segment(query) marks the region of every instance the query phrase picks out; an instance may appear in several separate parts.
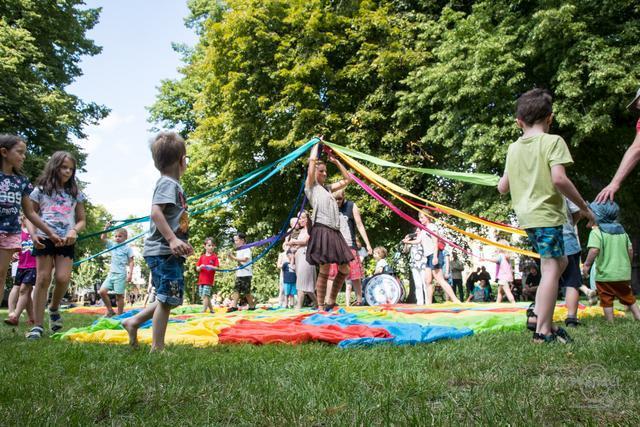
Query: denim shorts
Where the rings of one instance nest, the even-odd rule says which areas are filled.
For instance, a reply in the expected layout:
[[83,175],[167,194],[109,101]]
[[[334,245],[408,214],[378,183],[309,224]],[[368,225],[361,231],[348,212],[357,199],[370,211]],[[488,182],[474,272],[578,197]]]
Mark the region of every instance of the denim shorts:
[[541,258],[560,258],[565,255],[564,251],[563,226],[557,226],[555,227],[545,227],[529,228],[525,230],[532,245],[535,252],[539,254]]
[[146,256],[144,257],[151,271],[153,283],[156,289],[156,296],[157,300],[170,306],[178,306],[183,303],[184,285],[183,270],[184,258],[171,255],[161,255],[159,256]]
[[443,252],[444,251],[438,251],[438,264],[433,265],[433,254],[429,255],[427,258],[427,268],[429,268],[433,270],[437,270],[442,269],[445,263],[445,256]]

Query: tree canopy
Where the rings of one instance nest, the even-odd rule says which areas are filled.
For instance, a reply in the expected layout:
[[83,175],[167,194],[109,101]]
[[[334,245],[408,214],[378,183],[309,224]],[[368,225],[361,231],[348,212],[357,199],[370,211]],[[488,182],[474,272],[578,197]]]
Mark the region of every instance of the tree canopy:
[[0,3],[0,133],[18,134],[26,138],[30,150],[24,169],[31,179],[36,177],[50,154],[58,150],[69,150],[77,156],[82,167],[85,157],[80,148],[73,142],[73,137],[84,138],[83,127],[104,118],[109,111],[106,107],[82,100],[66,91],[66,87],[82,74],[79,64],[81,56],[94,56],[102,49],[86,36],[86,32],[95,26],[101,9],[81,8],[85,1],[79,0],[39,1],[19,0],[5,0]]
[[[237,177],[287,153],[316,134],[326,134],[327,140],[406,165],[501,174],[508,144],[519,136],[514,120],[515,99],[533,87],[548,88],[554,95],[554,131],[568,141],[576,164],[568,171],[585,197],[592,198],[610,178],[633,136],[633,116],[623,108],[636,91],[640,75],[636,63],[640,53],[640,6],[633,0],[514,1],[360,0],[190,0],[192,15],[186,22],[200,35],[199,43],[192,48],[177,46],[185,60],[181,78],[162,82],[156,103],[151,107],[151,121],[179,130],[188,137],[191,162],[184,185],[191,195]],[[197,233],[213,235],[231,225],[262,237],[278,227],[296,193],[303,174],[301,165],[276,177],[269,190],[242,199],[231,209],[221,209],[196,222]],[[472,186],[398,170],[384,170],[383,175],[411,191],[490,219],[505,220],[511,211],[507,199],[499,196],[494,188]],[[384,241],[396,240],[407,227],[355,188],[348,189],[348,196],[358,202],[369,229]],[[639,184],[636,173],[619,197],[628,213],[640,208],[630,189]],[[630,215],[626,219],[634,230],[640,229],[640,220]]]

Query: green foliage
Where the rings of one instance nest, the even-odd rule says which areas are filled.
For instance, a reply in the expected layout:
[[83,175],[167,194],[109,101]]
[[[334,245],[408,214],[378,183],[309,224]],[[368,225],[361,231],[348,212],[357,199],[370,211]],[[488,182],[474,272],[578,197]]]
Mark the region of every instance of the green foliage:
[[[407,165],[501,174],[508,144],[519,136],[513,118],[517,96],[534,87],[547,87],[555,93],[555,132],[566,138],[576,163],[568,172],[588,200],[609,180],[633,134],[633,117],[623,109],[635,90],[640,76],[636,62],[640,52],[640,7],[635,1],[491,1],[457,2],[406,0],[333,1],[233,0],[227,2],[191,0],[193,16],[186,21],[200,34],[200,42],[191,50],[184,50],[183,78],[162,83],[157,103],[151,108],[153,121],[177,128],[188,136],[191,162],[184,186],[193,194],[241,175],[294,149],[314,134],[323,134],[331,141]],[[246,231],[256,239],[275,233],[304,174],[302,161],[265,185],[259,194],[252,193],[232,206],[193,221],[196,233],[227,236],[233,228]],[[493,220],[513,220],[508,198],[500,197],[494,188],[473,186],[399,170],[384,170],[383,175],[414,193]],[[346,195],[358,203],[374,245],[393,246],[410,228],[352,185]],[[618,196],[627,214],[625,222],[633,232],[640,230],[640,219],[630,214],[640,208],[631,191],[639,184],[636,173]]]
[[85,156],[77,145],[72,142],[72,137],[83,138],[84,134],[82,130],[85,125],[95,123],[106,116],[108,109],[94,103],[88,103],[67,92],[65,88],[82,74],[79,64],[81,56],[98,54],[102,50],[91,40],[86,38],[86,32],[97,24],[100,9],[80,8],[85,3],[81,0],[36,1],[22,0],[5,0],[0,3],[0,82],[0,133],[20,134],[28,140],[30,153],[25,164],[25,169],[31,180],[36,177],[51,153],[57,150],[67,150],[74,153],[83,165]]

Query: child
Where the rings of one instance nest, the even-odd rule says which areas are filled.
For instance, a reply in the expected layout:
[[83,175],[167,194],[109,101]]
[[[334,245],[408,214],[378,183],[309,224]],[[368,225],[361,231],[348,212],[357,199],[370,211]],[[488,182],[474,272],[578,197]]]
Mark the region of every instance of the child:
[[228,312],[238,311],[238,302],[241,296],[245,296],[249,305],[249,310],[255,310],[255,302],[251,293],[252,269],[251,265],[249,265],[252,259],[251,250],[248,248],[238,249],[246,243],[246,237],[244,233],[239,233],[234,236],[234,244],[237,250],[235,255],[229,253],[229,258],[237,262],[239,266],[246,266],[237,270],[236,273],[236,281],[233,296],[232,295],[233,305],[226,311]]
[[0,134],[0,278],[0,303],[4,297],[4,286],[6,279],[6,275],[15,252],[21,250],[21,234],[20,213],[21,209],[24,214],[32,223],[46,234],[51,240],[57,244],[61,243],[61,239],[47,225],[42,222],[34,210],[29,195],[33,189],[28,179],[21,174],[22,167],[26,156],[27,148],[26,143],[20,136]]
[[[504,293],[510,303],[515,304],[515,300],[511,291],[510,287],[513,282],[513,273],[508,253],[503,250],[498,250],[498,257],[494,261],[497,265],[496,277],[498,284],[498,293],[496,302],[501,304],[502,298],[502,294]],[[507,240],[501,240],[498,242],[504,245],[508,245]]]
[[37,182],[36,187],[30,196],[36,210],[48,226],[55,230],[55,234],[62,237],[62,243],[57,243],[48,237],[40,230],[36,230],[32,223],[27,223],[34,245],[33,255],[36,259],[37,269],[35,290],[33,300],[35,325],[27,334],[27,339],[40,339],[44,332],[43,325],[44,316],[53,270],[55,285],[49,309],[50,328],[53,333],[60,331],[63,326],[59,308],[62,299],[68,289],[75,253],[75,244],[78,234],[85,228],[85,211],[84,207],[85,195],[79,190],[75,176],[77,164],[75,158],[68,152],[58,151],[51,156]]
[[488,290],[488,284],[485,279],[480,279],[477,284],[475,284],[473,289],[470,293],[468,298],[465,302],[488,302],[490,297]]
[[559,339],[562,343],[571,340],[562,328],[555,329],[552,324],[559,279],[567,264],[562,236],[562,226],[566,220],[562,193],[576,204],[591,224],[593,216],[585,202],[565,172],[565,166],[574,163],[564,140],[560,136],[548,134],[553,117],[551,96],[546,90],[534,89],[525,93],[517,100],[516,113],[516,123],[523,131],[523,136],[509,146],[504,174],[499,181],[498,190],[501,194],[511,193],[512,204],[521,227],[525,230],[534,249],[540,255],[542,278],[536,297],[535,308],[529,312],[528,323],[535,322],[536,326],[533,338],[535,343],[550,342]]
[[186,257],[193,253],[193,249],[188,242],[188,229],[189,225],[186,198],[179,180],[186,170],[187,165],[186,146],[184,140],[174,132],[161,132],[153,140],[150,147],[154,163],[161,175],[155,186],[152,201],[149,233],[144,244],[143,254],[152,274],[152,282],[156,289],[156,301],[146,307],[136,315],[123,321],[122,326],[128,332],[130,346],[137,346],[137,330],[143,323],[152,318],[152,351],[164,350],[165,337],[170,310],[182,304],[184,291],[183,265]]
[[386,260],[387,255],[387,251],[384,247],[378,246],[373,251],[373,256],[376,261],[376,264],[374,274],[389,273],[390,269]]
[[196,269],[199,273],[198,282],[199,290],[199,294],[202,299],[203,305],[203,312],[206,312],[207,308],[212,313],[214,312],[211,298],[213,293],[212,291],[215,279],[215,268],[219,267],[219,260],[215,251],[215,245],[212,237],[207,237],[204,241],[205,253],[201,255],[196,265]]
[[297,278],[295,270],[294,262],[294,251],[288,249],[287,254],[287,261],[284,262],[282,266],[283,275],[284,289],[285,295],[287,299],[287,308],[293,308],[295,302],[294,297],[297,293],[296,284]]
[[15,276],[14,287],[18,287],[19,296],[15,307],[10,308],[8,318],[4,320],[6,324],[13,326],[18,326],[20,317],[23,311],[27,311],[30,323],[32,324],[34,320],[33,311],[32,293],[36,278],[36,259],[32,256],[33,242],[29,233],[26,227],[26,219],[22,216],[22,221],[21,244],[22,248],[18,258],[18,268]]
[[[116,293],[117,315],[123,314],[125,301],[124,296],[127,282],[131,282],[134,265],[134,253],[132,248],[127,245],[122,245],[111,251],[111,259],[110,272],[100,288],[99,293],[106,308],[106,318],[112,317],[116,314],[113,310],[109,294],[109,290]],[[127,240],[128,234],[126,228],[120,228],[114,232],[115,242],[107,239],[106,232],[101,235],[101,240],[106,243],[106,247],[110,249],[121,244]],[[109,221],[106,225],[107,229],[111,227],[111,223]],[[127,263],[129,266],[129,270],[127,274]]]
[[567,316],[564,324],[568,327],[576,327],[580,325],[577,315],[579,298],[579,291],[584,292],[589,299],[589,303],[593,304],[596,298],[596,292],[583,285],[580,269],[581,255],[581,248],[577,233],[575,229],[575,224],[580,218],[579,208],[569,200],[565,198],[566,214],[566,221],[563,227],[563,236],[565,251],[568,260],[568,264],[561,276],[560,281],[560,287],[565,288],[565,299],[567,310]]
[[640,311],[630,285],[631,275],[631,262],[633,255],[631,242],[622,225],[618,223],[619,207],[615,202],[607,202],[602,204],[592,203],[591,207],[597,219],[598,227],[594,227],[590,233],[587,245],[589,249],[588,255],[583,265],[583,274],[588,277],[592,263],[597,259],[595,276],[596,284],[605,317],[608,321],[613,321],[613,300],[617,297],[622,304],[628,307],[636,320],[640,320]]

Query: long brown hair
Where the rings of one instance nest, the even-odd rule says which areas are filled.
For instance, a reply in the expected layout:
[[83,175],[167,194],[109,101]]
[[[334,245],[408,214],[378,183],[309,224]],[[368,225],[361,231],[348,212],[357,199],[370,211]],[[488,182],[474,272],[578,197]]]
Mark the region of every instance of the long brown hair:
[[[6,134],[0,134],[0,148],[4,148],[8,151],[12,149],[16,145],[21,142],[25,143],[26,146],[26,141],[20,137],[16,135]],[[12,168],[15,175],[22,175],[21,171],[16,169],[17,168]],[[0,156],[0,168],[2,168],[4,160],[2,156]]]
[[[46,164],[44,169],[37,181],[36,185],[41,188],[44,193],[50,196],[55,192],[62,189],[75,198],[77,197],[79,192],[76,180],[76,170],[77,162],[73,155],[65,151],[56,151],[51,157]],[[62,166],[65,159],[68,159],[72,161],[74,167],[72,175],[68,181],[63,185],[60,179],[58,171]]]

